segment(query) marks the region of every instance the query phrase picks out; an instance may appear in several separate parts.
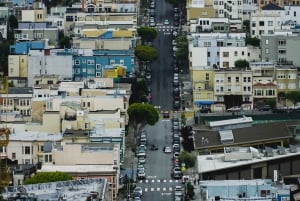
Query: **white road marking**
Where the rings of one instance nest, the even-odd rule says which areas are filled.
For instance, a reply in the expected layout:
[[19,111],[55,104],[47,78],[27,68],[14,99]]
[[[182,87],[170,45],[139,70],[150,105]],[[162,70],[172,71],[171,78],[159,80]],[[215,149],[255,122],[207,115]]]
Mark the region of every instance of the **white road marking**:
[[169,191],[172,191],[173,190],[172,187],[169,187]]
[[160,183],[160,180],[157,180],[158,183]]
[[169,180],[170,183],[174,182],[172,181],[174,180]]
[[157,191],[160,191],[160,188],[158,186]]
[[151,181],[153,184],[155,180],[151,180]]
[[163,180],[164,184],[167,180]]
[[166,191],[166,188],[164,186],[162,190],[165,191]]
[[148,188],[145,188],[144,191],[147,192],[148,190]]
[[149,189],[152,191],[154,191],[154,188]]

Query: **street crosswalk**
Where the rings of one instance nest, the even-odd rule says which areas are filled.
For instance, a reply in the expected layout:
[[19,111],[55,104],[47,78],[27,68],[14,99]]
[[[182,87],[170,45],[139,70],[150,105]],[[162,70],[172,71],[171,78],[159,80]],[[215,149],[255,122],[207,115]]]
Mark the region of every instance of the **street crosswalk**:
[[144,192],[162,192],[162,195],[169,195],[173,190],[175,186],[181,185],[181,184],[180,180],[166,179],[144,179],[146,180],[141,180],[137,182],[137,186],[141,187],[142,188]]
[[146,179],[144,180],[139,180],[138,184],[139,183],[179,183],[179,180],[167,179]]

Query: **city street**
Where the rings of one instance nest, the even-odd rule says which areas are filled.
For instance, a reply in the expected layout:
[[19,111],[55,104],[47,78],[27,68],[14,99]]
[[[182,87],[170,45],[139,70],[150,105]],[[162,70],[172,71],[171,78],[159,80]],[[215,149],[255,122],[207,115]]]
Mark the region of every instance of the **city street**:
[[[172,66],[173,54],[171,50],[172,46],[172,30],[173,18],[172,20],[173,13],[173,9],[172,5],[168,4],[163,0],[161,1],[156,1],[156,14],[155,18],[157,23],[156,28],[158,34],[156,39],[154,40],[153,45],[158,51],[158,58],[151,62],[152,76],[152,81],[151,85],[152,91],[152,104],[155,106],[160,106],[161,110],[172,110],[172,93],[173,87],[172,83],[173,77],[173,71]],[[167,18],[170,22],[170,25],[163,25],[163,21]]]

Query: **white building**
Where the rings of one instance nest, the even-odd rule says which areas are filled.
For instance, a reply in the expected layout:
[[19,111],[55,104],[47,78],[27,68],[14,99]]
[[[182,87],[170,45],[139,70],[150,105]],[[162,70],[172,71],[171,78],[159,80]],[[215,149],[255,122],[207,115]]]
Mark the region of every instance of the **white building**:
[[72,77],[72,66],[73,62],[72,59],[72,55],[58,55],[54,53],[51,53],[47,55],[44,51],[40,52],[39,50],[36,51],[30,50],[28,56],[28,86],[31,87],[35,84],[32,82],[35,75],[60,75],[61,80],[62,79],[67,79],[65,78],[71,79]]
[[277,6],[273,4],[268,4],[262,8],[262,10],[252,14],[250,20],[250,31],[251,37],[255,37],[259,38],[263,34],[273,34],[276,30],[280,30],[281,28],[283,16],[284,16],[285,12],[282,8]]
[[191,66],[189,67],[204,66],[208,66],[212,68],[214,66],[220,68],[230,68],[234,67],[234,63],[238,60],[248,59],[251,55],[248,50],[248,48],[245,44],[245,33],[228,33],[230,34],[224,33],[225,34],[219,33],[212,33],[206,34],[202,33],[196,35],[189,45],[189,54]]

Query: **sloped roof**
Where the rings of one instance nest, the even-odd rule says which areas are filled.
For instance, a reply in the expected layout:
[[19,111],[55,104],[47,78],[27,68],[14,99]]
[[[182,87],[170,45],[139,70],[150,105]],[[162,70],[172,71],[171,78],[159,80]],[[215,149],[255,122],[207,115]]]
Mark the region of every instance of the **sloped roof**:
[[262,7],[262,10],[283,10],[283,8],[277,5],[270,2],[270,3]]
[[[239,145],[254,142],[258,142],[256,143],[277,139],[281,139],[290,138],[293,136],[289,130],[286,122],[275,122],[277,123],[257,124],[251,127],[234,129],[232,131],[234,139],[234,143],[230,145]],[[219,131],[205,130],[207,131],[197,131],[195,135],[194,134],[195,140],[195,149],[203,149],[211,147],[218,146],[222,145],[220,138]],[[208,140],[203,144],[203,138]]]
[[132,31],[126,30],[121,30],[117,31],[113,31],[112,36],[114,38],[124,37],[128,37],[131,38],[133,34]]

